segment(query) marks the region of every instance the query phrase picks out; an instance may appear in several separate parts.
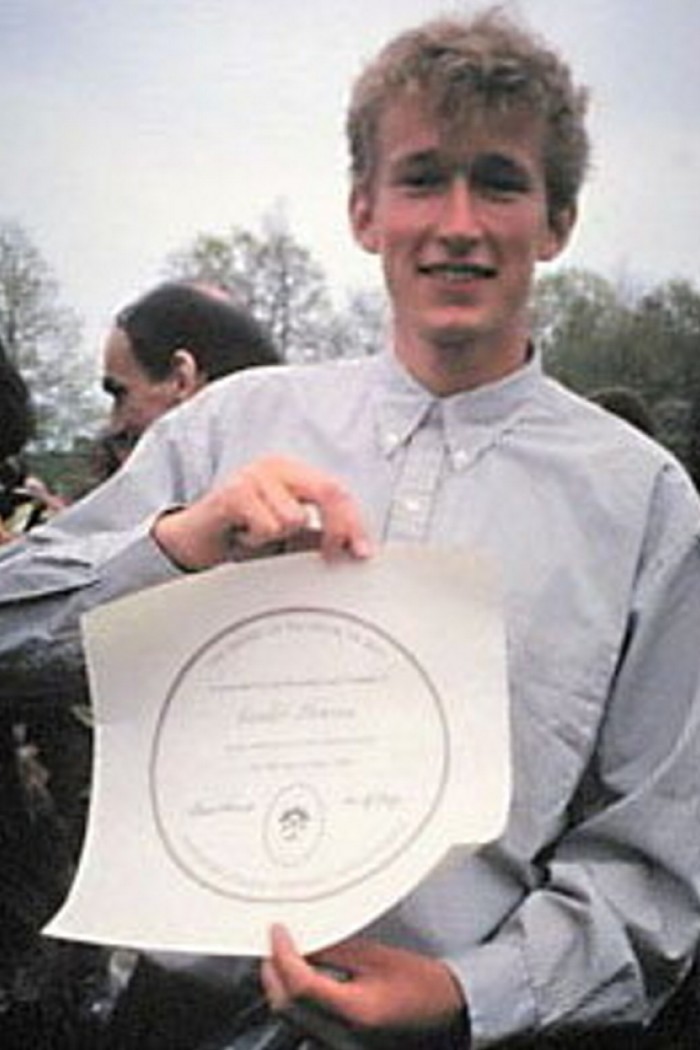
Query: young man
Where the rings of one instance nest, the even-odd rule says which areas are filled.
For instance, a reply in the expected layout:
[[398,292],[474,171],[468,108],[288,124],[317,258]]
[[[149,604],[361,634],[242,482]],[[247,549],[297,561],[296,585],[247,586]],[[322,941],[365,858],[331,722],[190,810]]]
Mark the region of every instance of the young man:
[[628,1028],[633,1045],[687,970],[698,934],[700,867],[697,834],[700,791],[697,621],[700,614],[699,506],[685,473],[662,448],[544,377],[527,328],[528,299],[536,265],[558,256],[572,229],[587,156],[583,97],[556,54],[496,13],[431,23],[392,42],[357,82],[348,123],[354,171],[349,215],[359,245],[381,258],[393,310],[393,345],[385,355],[349,362],[251,372],[220,383],[155,426],[123,473],[0,565],[0,646],[12,661],[24,656],[35,668],[73,643],[79,611],[121,593],[219,563],[292,536],[304,525],[309,501],[319,508],[324,556],[370,557],[375,546],[394,539],[485,548],[500,564],[504,581],[513,731],[514,787],[510,819],[502,839],[472,856],[457,850],[420,886],[358,938],[319,954],[319,960],[342,967],[349,979],[340,983],[299,956],[286,930],[275,928],[262,974],[270,1001],[282,1010],[309,998],[373,1037],[413,1032],[420,1046],[438,1045],[446,1032],[463,1047],[572,1037],[577,1047],[589,1032],[597,1050]]

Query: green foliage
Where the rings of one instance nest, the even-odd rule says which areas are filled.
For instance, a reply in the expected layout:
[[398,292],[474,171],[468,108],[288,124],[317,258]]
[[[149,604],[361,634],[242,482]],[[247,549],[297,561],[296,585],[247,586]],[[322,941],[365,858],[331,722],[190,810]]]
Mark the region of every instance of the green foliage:
[[58,285],[47,264],[22,227],[15,222],[0,220],[0,334],[10,357],[16,364],[29,384],[38,419],[37,447],[66,447],[81,428],[89,429],[96,416],[96,383],[89,364],[80,352],[81,326],[77,315],[59,302]]
[[224,288],[270,332],[280,353],[288,360],[311,360],[324,356],[324,338],[332,319],[332,308],[324,274],[309,252],[293,238],[283,221],[270,219],[260,234],[235,226],[223,235],[201,233],[186,247],[170,256],[165,265],[168,277],[191,280]]
[[164,268],[167,277],[213,285],[225,289],[270,332],[282,356],[288,361],[310,361],[334,357],[355,356],[376,351],[381,346],[386,312],[383,294],[372,290],[350,292],[346,306],[338,311],[333,305],[325,274],[308,249],[299,243],[289,231],[283,216],[272,214],[264,218],[259,233],[235,226],[223,234],[200,233],[186,246],[169,256]]
[[700,479],[700,293],[689,281],[670,281],[650,290],[632,292],[586,270],[563,270],[538,282],[533,307],[534,327],[547,370],[563,382],[587,396],[603,388],[622,387],[637,393],[651,409],[658,438],[682,458],[696,479]]
[[387,297],[383,289],[366,288],[353,290],[348,295],[344,307],[336,313],[333,324],[326,336],[326,356],[338,358],[370,355],[378,352],[386,343],[389,324],[389,314]]
[[624,367],[619,359],[618,331],[624,315],[613,286],[602,276],[582,270],[568,270],[540,279],[536,287],[533,308],[534,327],[548,370],[574,389],[584,392],[599,386],[612,385]]
[[88,438],[80,437],[70,447],[49,449],[34,449],[25,456],[29,472],[40,477],[52,493],[70,502],[87,493],[96,484],[95,454],[91,442]]

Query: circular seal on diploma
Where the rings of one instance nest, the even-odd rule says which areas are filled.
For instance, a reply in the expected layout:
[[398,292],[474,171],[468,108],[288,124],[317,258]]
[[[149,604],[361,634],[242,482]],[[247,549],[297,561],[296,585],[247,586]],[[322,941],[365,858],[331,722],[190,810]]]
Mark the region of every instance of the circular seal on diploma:
[[437,811],[447,778],[449,756],[447,726],[439,694],[414,656],[383,630],[351,614],[320,608],[284,608],[233,623],[203,644],[174,677],[159,714],[150,765],[151,799],[163,847],[185,876],[219,894],[250,901],[315,900],[367,879],[410,847]]

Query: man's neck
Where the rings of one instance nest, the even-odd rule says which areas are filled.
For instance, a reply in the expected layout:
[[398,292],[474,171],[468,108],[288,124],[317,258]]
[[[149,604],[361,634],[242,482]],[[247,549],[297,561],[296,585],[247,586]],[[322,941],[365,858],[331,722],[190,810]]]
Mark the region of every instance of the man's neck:
[[530,352],[530,340],[526,331],[504,347],[489,346],[482,341],[472,342],[468,340],[432,342],[422,342],[400,340],[398,332],[395,344],[397,357],[414,378],[435,395],[441,397],[476,389],[504,378],[522,367],[528,359]]

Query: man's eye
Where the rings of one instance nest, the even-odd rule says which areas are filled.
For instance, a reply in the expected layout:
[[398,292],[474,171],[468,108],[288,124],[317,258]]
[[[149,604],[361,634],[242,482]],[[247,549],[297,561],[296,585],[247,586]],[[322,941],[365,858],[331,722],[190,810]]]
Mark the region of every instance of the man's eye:
[[496,197],[504,197],[517,196],[527,192],[530,188],[530,180],[527,174],[514,165],[493,159],[474,164],[471,175],[473,184],[480,192]]
[[526,191],[527,185],[520,180],[516,179],[502,178],[491,178],[480,183],[481,188],[496,195],[515,195],[520,194]]
[[421,192],[430,191],[440,187],[445,182],[445,177],[443,173],[437,170],[422,170],[410,170],[399,174],[397,181],[398,185],[405,188],[410,191]]

